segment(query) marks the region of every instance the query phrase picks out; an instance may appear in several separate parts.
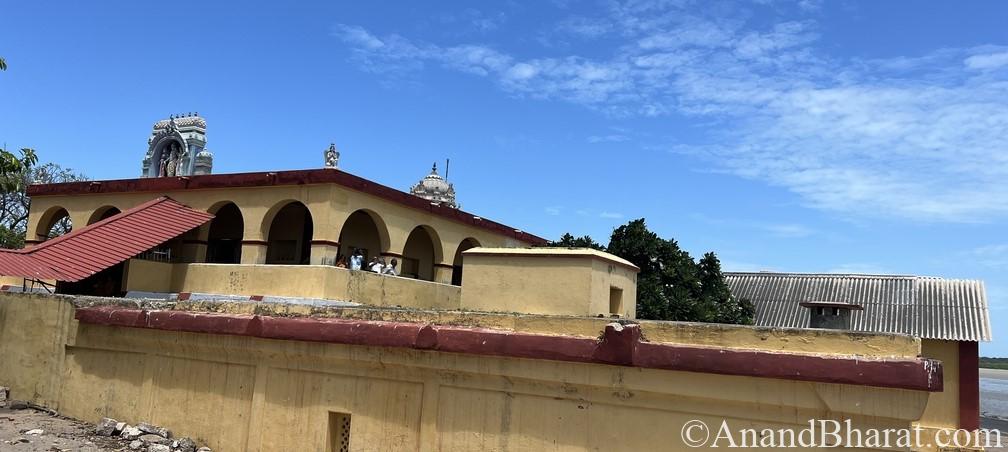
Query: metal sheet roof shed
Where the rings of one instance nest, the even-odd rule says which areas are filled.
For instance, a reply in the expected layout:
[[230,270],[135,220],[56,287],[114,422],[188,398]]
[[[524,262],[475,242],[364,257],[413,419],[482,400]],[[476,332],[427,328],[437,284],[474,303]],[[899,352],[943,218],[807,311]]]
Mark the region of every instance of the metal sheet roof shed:
[[71,282],[79,281],[107,268],[113,266],[205,223],[214,217],[210,214],[190,208],[167,197],[160,197],[101,221],[32,247],[20,250],[0,250],[0,274],[25,278]]
[[735,298],[751,300],[755,309],[754,323],[759,326],[808,328],[809,315],[799,304],[803,302],[828,302],[851,303],[862,306],[865,310],[852,312],[851,329],[858,331],[907,334],[922,338],[961,341],[991,341],[991,331],[985,287],[982,281],[901,275],[815,274],[757,272],[724,272],[726,281]]

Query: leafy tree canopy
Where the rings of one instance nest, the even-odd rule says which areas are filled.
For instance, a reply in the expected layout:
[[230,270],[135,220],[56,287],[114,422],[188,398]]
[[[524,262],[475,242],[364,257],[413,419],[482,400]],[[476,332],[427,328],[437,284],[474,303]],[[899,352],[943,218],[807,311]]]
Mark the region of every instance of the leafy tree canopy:
[[568,232],[561,237],[559,241],[551,241],[545,246],[552,247],[583,248],[590,248],[602,251],[606,251],[606,247],[596,242],[588,236],[585,236],[576,238]]
[[547,246],[578,247],[592,248],[605,251],[630,261],[641,269],[637,281],[637,317],[643,319],[707,322],[741,324],[751,324],[754,312],[752,304],[746,300],[737,300],[730,292],[722,274],[719,260],[713,252],[708,252],[697,262],[672,239],[663,239],[646,227],[645,219],[633,220],[614,230],[607,248],[587,236],[576,238],[568,233]]
[[[24,244],[30,200],[25,190],[29,185],[68,182],[86,180],[85,176],[54,163],[38,164],[34,152],[29,149],[23,149],[21,158],[14,161],[5,160],[7,151],[0,152],[0,169],[3,175],[0,184],[2,191],[0,195],[0,248],[21,248]],[[52,237],[68,233],[72,226],[67,216],[57,219],[49,233]]]

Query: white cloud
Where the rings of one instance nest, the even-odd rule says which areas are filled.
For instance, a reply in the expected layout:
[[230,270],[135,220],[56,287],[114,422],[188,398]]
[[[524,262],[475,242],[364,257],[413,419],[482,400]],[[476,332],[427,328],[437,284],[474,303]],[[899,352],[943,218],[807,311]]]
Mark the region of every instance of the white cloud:
[[620,219],[624,217],[625,216],[621,213],[620,213],[604,211],[599,214],[600,219],[601,218],[610,219]]
[[1008,66],[1008,51],[1002,52],[973,55],[965,59],[964,63],[968,68],[981,70],[988,69],[993,69]]
[[357,45],[364,49],[373,51],[384,46],[382,41],[359,26],[352,26],[340,24],[333,29],[333,34],[343,38],[347,43]]
[[[817,45],[817,25],[802,19],[757,26],[740,17],[699,17],[669,1],[647,0],[610,4],[604,17],[567,19],[566,24],[613,24],[604,34],[618,43],[607,57],[572,54],[519,57],[482,44],[438,45],[395,36],[377,36],[357,26],[339,26],[337,34],[348,44],[365,70],[414,71],[430,63],[487,78],[512,95],[569,102],[614,116],[657,116],[674,114],[697,118],[705,137],[689,145],[672,142],[667,145],[671,152],[687,152],[706,159],[719,171],[780,186],[798,195],[805,205],[846,215],[894,217],[925,221],[986,222],[1008,216],[1008,108],[1008,75],[999,69],[1008,66],[1008,48],[987,46],[971,49],[939,49],[924,55],[875,60],[838,59],[824,53]],[[611,141],[600,134],[594,142]]]
[[586,38],[595,38],[604,35],[613,31],[614,27],[612,23],[606,20],[586,18],[584,17],[573,17],[562,21],[555,27],[555,31]]
[[553,206],[551,207],[547,207],[544,209],[546,214],[549,215],[553,216],[557,216],[561,214],[561,210],[562,208],[557,206]]
[[817,231],[810,227],[801,224],[793,223],[771,223],[733,218],[721,218],[713,217],[700,213],[691,213],[687,217],[710,226],[738,228],[748,230],[762,231],[774,237],[787,239],[804,238],[816,235]]
[[808,227],[798,224],[772,224],[770,225],[764,225],[760,227],[776,237],[785,238],[804,238],[812,235],[816,232]]
[[630,138],[625,135],[619,134],[609,134],[607,135],[593,136],[589,136],[587,139],[588,142],[593,144],[600,143],[609,143],[624,142],[629,141]]
[[1004,269],[1008,268],[1008,243],[1003,244],[996,244],[983,246],[975,248],[969,252],[967,257],[974,262],[987,267],[998,269]]

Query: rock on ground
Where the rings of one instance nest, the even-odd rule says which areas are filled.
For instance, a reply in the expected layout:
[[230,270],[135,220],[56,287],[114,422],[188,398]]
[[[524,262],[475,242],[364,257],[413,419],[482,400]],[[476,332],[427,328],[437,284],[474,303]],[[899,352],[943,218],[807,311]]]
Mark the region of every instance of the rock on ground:
[[[128,443],[117,437],[105,437],[95,434],[95,425],[59,416],[54,416],[34,410],[13,410],[6,408],[0,408],[0,451],[47,452],[81,451],[86,452],[110,452],[123,450]],[[32,430],[42,430],[41,434],[29,436],[25,434]]]

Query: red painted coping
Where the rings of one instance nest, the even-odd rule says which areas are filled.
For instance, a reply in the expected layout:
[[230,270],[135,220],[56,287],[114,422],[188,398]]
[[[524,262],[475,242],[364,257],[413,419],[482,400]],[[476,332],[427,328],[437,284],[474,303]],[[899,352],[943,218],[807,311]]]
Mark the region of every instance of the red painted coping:
[[151,311],[112,306],[78,308],[74,318],[85,324],[213,334],[227,334],[272,339],[320,342],[354,345],[406,348],[468,354],[600,364],[680,371],[905,389],[936,392],[944,390],[941,361],[925,358],[868,359],[653,343],[642,341],[639,325],[608,324],[601,339],[525,333],[491,329],[415,323],[349,319],[291,318],[250,315],[217,314],[182,311]]
[[543,245],[547,243],[545,239],[500,223],[477,216],[467,212],[442,205],[432,205],[430,201],[340,170],[331,168],[315,169],[203,175],[75,182],[31,185],[26,189],[29,196],[78,195],[98,193],[111,193],[164,192],[188,190],[315,184],[335,184],[412,208],[519,240],[532,245]]

